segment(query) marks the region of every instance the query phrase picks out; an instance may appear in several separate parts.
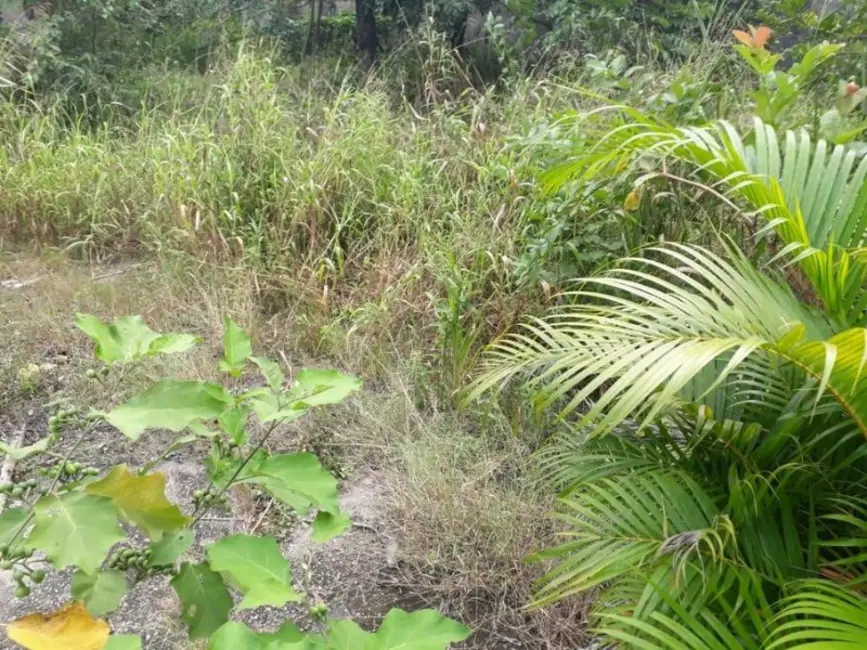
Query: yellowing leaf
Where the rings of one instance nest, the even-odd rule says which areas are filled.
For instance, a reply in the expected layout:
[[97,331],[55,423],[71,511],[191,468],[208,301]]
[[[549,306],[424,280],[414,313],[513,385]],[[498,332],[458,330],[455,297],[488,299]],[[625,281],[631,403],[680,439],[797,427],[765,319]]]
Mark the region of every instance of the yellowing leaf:
[[7,633],[10,639],[30,650],[102,650],[108,641],[110,628],[104,621],[93,618],[81,603],[75,603],[50,614],[31,614],[17,620],[7,626]]
[[111,498],[117,508],[152,540],[157,541],[161,539],[164,532],[175,530],[184,526],[188,521],[176,505],[170,503],[165,496],[165,475],[157,472],[146,476],[135,476],[124,464],[116,467],[103,479],[86,487],[89,493]]
[[633,212],[638,210],[641,202],[642,192],[640,188],[635,188],[629,193],[624,202],[624,208],[626,211]]

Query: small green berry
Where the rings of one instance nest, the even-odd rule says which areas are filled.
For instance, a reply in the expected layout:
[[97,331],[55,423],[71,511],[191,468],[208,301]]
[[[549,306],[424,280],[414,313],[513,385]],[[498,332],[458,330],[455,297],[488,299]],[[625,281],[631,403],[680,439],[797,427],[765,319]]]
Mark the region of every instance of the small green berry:
[[46,572],[42,570],[35,570],[30,576],[31,580],[36,584],[41,584],[46,577]]
[[25,598],[29,596],[31,592],[30,588],[24,585],[20,585],[15,592],[15,598]]
[[89,379],[93,379],[97,378],[97,374],[96,370],[92,369],[89,369],[85,372],[85,376]]
[[22,487],[21,487],[17,485],[11,489],[11,496],[16,498],[22,496],[24,491]]
[[13,562],[9,560],[2,560],[4,561],[0,561],[0,569],[4,570],[8,570],[13,567]]

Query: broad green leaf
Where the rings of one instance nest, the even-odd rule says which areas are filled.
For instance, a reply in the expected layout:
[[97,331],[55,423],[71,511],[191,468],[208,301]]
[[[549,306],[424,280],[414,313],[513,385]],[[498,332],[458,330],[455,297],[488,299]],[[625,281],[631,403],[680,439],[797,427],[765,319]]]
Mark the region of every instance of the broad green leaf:
[[351,524],[351,520],[346,514],[342,513],[333,514],[325,511],[320,511],[315,518],[312,524],[312,538],[314,542],[323,543],[342,534]]
[[194,434],[194,435],[184,438],[184,444],[194,441],[199,438],[212,439],[218,435],[219,435],[219,431],[212,429],[201,420],[193,420],[186,428]]
[[28,511],[22,508],[15,507],[3,511],[0,515],[0,544],[8,544],[16,534],[18,530],[28,519]]
[[314,406],[340,403],[350,394],[360,389],[361,381],[354,377],[332,370],[303,369],[297,373],[292,391],[293,398],[309,406]]
[[285,623],[276,633],[260,633],[252,630],[242,623],[234,622],[228,622],[214,633],[210,640],[208,650],[290,650],[306,650],[313,646],[303,643],[307,636],[291,623]]
[[106,419],[128,437],[135,441],[144,430],[151,428],[165,428],[178,433],[195,420],[215,418],[222,413],[232,401],[232,397],[221,387],[200,382],[190,381],[163,380],[108,413]]
[[311,504],[324,511],[337,515],[339,511],[338,498],[338,487],[336,479],[324,469],[316,456],[307,452],[301,453],[274,455],[255,466],[246,469],[240,482],[252,482],[261,485],[277,498],[303,514],[307,512]]
[[103,480],[87,485],[86,492],[110,498],[121,513],[143,531],[150,539],[157,541],[162,538],[163,533],[181,528],[189,521],[176,505],[170,503],[165,497],[166,476],[158,472],[143,476],[138,476],[130,472],[126,465],[118,465]]
[[194,564],[184,563],[179,573],[170,581],[182,604],[181,619],[188,625],[190,639],[207,638],[228,621],[228,616],[233,606],[232,598],[220,575],[210,569],[207,563]]
[[329,650],[364,650],[371,639],[374,636],[364,630],[352,620],[337,620],[329,622],[329,629],[324,640],[325,647]]
[[152,567],[173,565],[192,545],[195,539],[194,532],[188,529],[168,533],[163,536],[161,540],[153,542],[150,547],[151,553],[148,559],[148,566]]
[[96,343],[95,356],[100,360],[111,363],[125,363],[135,360],[146,353],[152,341],[160,335],[150,329],[140,316],[131,316],[119,318],[111,325],[107,325],[95,316],[87,314],[77,314],[75,321],[76,326]]
[[6,628],[9,638],[29,650],[103,650],[109,638],[110,630],[108,624],[101,620],[94,619],[81,603],[73,603],[57,611],[47,614],[38,613],[30,614],[10,623]]
[[281,367],[278,363],[269,359],[261,357],[250,357],[250,360],[258,366],[261,373],[271,388],[276,391],[280,391],[285,380]]
[[444,617],[434,610],[422,610],[410,613],[397,609],[392,609],[385,617],[379,629],[366,643],[363,650],[396,650],[401,649],[410,650],[443,650],[451,644],[462,641],[470,636],[471,630],[458,622]]
[[279,395],[270,391],[260,392],[249,398],[247,402],[262,424],[278,420],[285,422],[294,420],[302,416],[308,410],[308,405],[299,401],[292,401],[290,393]]
[[221,427],[226,434],[230,437],[232,441],[239,445],[243,445],[247,442],[248,438],[246,430],[246,424],[248,416],[248,408],[239,406],[225,412],[219,416],[218,420]]
[[203,340],[199,337],[188,334],[166,334],[159,336],[151,342],[148,351],[148,356],[159,354],[172,354],[184,352],[194,347]]
[[52,495],[42,496],[34,505],[35,525],[28,538],[28,544],[44,552],[58,570],[70,566],[77,566],[87,573],[96,573],[110,547],[126,537],[118,524],[116,510],[110,499],[80,492],[69,492],[59,497]]
[[230,318],[226,317],[224,321],[223,349],[224,355],[218,368],[234,377],[240,376],[246,361],[252,354],[252,348],[250,339],[246,332],[242,329]]
[[121,635],[111,635],[103,650],[142,650],[142,643],[141,638],[137,635],[123,634]]
[[0,442],[0,452],[5,453],[15,460],[21,460],[35,453],[43,452],[48,448],[49,438],[46,437],[31,445],[23,447],[12,447],[4,443]]
[[101,571],[94,574],[88,574],[80,570],[74,573],[71,580],[71,594],[74,600],[83,602],[90,613],[96,616],[102,616],[115,610],[128,590],[128,586],[123,574],[118,571]]
[[130,316],[118,318],[109,326],[96,317],[86,314],[77,314],[75,321],[76,326],[96,343],[95,356],[99,359],[108,363],[127,363],[149,356],[183,352],[195,346],[201,339],[189,334],[167,334],[161,335],[153,331],[144,321],[141,316]]
[[211,568],[222,573],[245,595],[238,609],[248,609],[266,605],[279,607],[290,601],[299,601],[301,597],[290,584],[290,565],[283,556],[275,539],[271,537],[259,537],[239,534],[223,538],[207,546],[207,553]]

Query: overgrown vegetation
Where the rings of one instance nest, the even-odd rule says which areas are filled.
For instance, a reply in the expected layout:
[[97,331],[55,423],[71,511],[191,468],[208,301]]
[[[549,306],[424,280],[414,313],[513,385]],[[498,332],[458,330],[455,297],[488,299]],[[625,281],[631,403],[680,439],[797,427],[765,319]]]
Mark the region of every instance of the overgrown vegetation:
[[[215,3],[44,3],[5,28],[0,116],[0,236],[9,276],[33,278],[35,285],[9,283],[0,310],[11,345],[0,361],[10,388],[0,401],[5,409],[55,409],[56,399],[115,405],[130,396],[85,380],[58,380],[39,356],[60,345],[83,371],[92,365],[65,323],[77,312],[96,312],[103,321],[138,312],[154,327],[219,338],[223,313],[232,314],[287,371],[297,364],[340,367],[365,379],[366,391],[279,433],[280,448],[302,455],[312,448],[351,496],[361,480],[371,480],[388,493],[387,507],[366,531],[381,549],[387,605],[355,617],[376,630],[388,608],[432,608],[473,628],[473,637],[431,612],[429,624],[452,630],[433,646],[571,648],[586,641],[628,648],[857,648],[867,634],[863,547],[867,513],[863,491],[867,348],[864,239],[867,180],[862,2],[542,2],[355,3],[356,13],[331,14],[327,3]],[[277,494],[229,486],[211,477],[249,536],[262,527],[280,543],[282,522],[299,523]],[[129,371],[133,393],[165,374],[214,389],[213,348],[206,353],[152,360]],[[120,462],[147,475],[165,464],[154,448],[121,448],[82,483],[103,481]],[[289,640],[252,633],[220,616],[226,647],[265,647]],[[279,611],[303,627],[327,618],[314,580],[307,612]],[[9,489],[25,508],[34,487],[25,461]],[[55,293],[64,276],[78,277],[84,267],[101,279]],[[261,390],[234,379],[226,394],[239,404]],[[239,453],[228,441],[210,451],[210,468]],[[200,563],[219,542],[208,538],[193,548]],[[109,571],[139,566],[137,551]],[[173,445],[162,419],[153,439]],[[189,456],[199,462],[206,443],[191,442]],[[170,311],[150,297],[162,286]]]

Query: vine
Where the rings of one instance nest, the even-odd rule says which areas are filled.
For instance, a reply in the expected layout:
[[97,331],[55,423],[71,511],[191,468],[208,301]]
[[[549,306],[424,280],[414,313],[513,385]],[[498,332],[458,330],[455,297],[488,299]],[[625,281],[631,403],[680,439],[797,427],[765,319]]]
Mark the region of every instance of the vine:
[[[56,612],[30,614],[7,625],[9,638],[30,650],[65,648],[85,650],[135,650],[143,647],[137,635],[115,635],[103,618],[115,610],[132,587],[162,574],[170,577],[190,639],[208,639],[208,650],[394,650],[398,649],[441,650],[469,636],[469,629],[428,609],[415,612],[389,611],[376,632],[367,632],[352,621],[328,619],[326,608],[295,587],[290,567],[274,537],[236,533],[206,544],[200,561],[187,559],[196,539],[196,524],[237,485],[255,486],[305,517],[313,510],[312,538],[321,543],[343,533],[352,523],[339,506],[337,480],[308,452],[270,454],[265,444],[279,425],[299,419],[312,409],[338,403],[361,387],[358,379],[333,370],[300,370],[289,383],[277,362],[253,355],[250,337],[228,317],[224,322],[223,353],[217,368],[227,379],[222,384],[164,378],[127,401],[106,411],[60,407],[48,421],[48,435],[29,447],[0,449],[17,460],[43,453],[57,461],[33,471],[34,475],[0,487],[5,501],[0,520],[0,568],[12,571],[18,597],[26,597],[46,579],[46,569],[73,568],[70,604]],[[105,367],[87,371],[87,377],[105,383],[111,375],[122,381],[125,368],[155,356],[185,353],[202,341],[191,334],[156,334],[139,316],[123,317],[108,325],[92,315],[78,315],[75,325],[93,340],[95,356]],[[179,434],[162,453],[138,469],[122,464],[103,471],[76,458],[84,438],[104,421],[132,441],[155,428]],[[193,511],[188,514],[165,497],[166,475],[153,469],[172,452],[201,439],[211,441],[205,468],[211,485],[193,493]],[[258,632],[230,619],[233,612],[266,606],[280,607],[292,602],[305,603],[321,625],[317,632],[304,632],[289,621],[273,633]],[[251,388],[238,379],[255,366],[265,385]],[[135,543],[128,534],[132,527],[147,538],[146,544]]]

